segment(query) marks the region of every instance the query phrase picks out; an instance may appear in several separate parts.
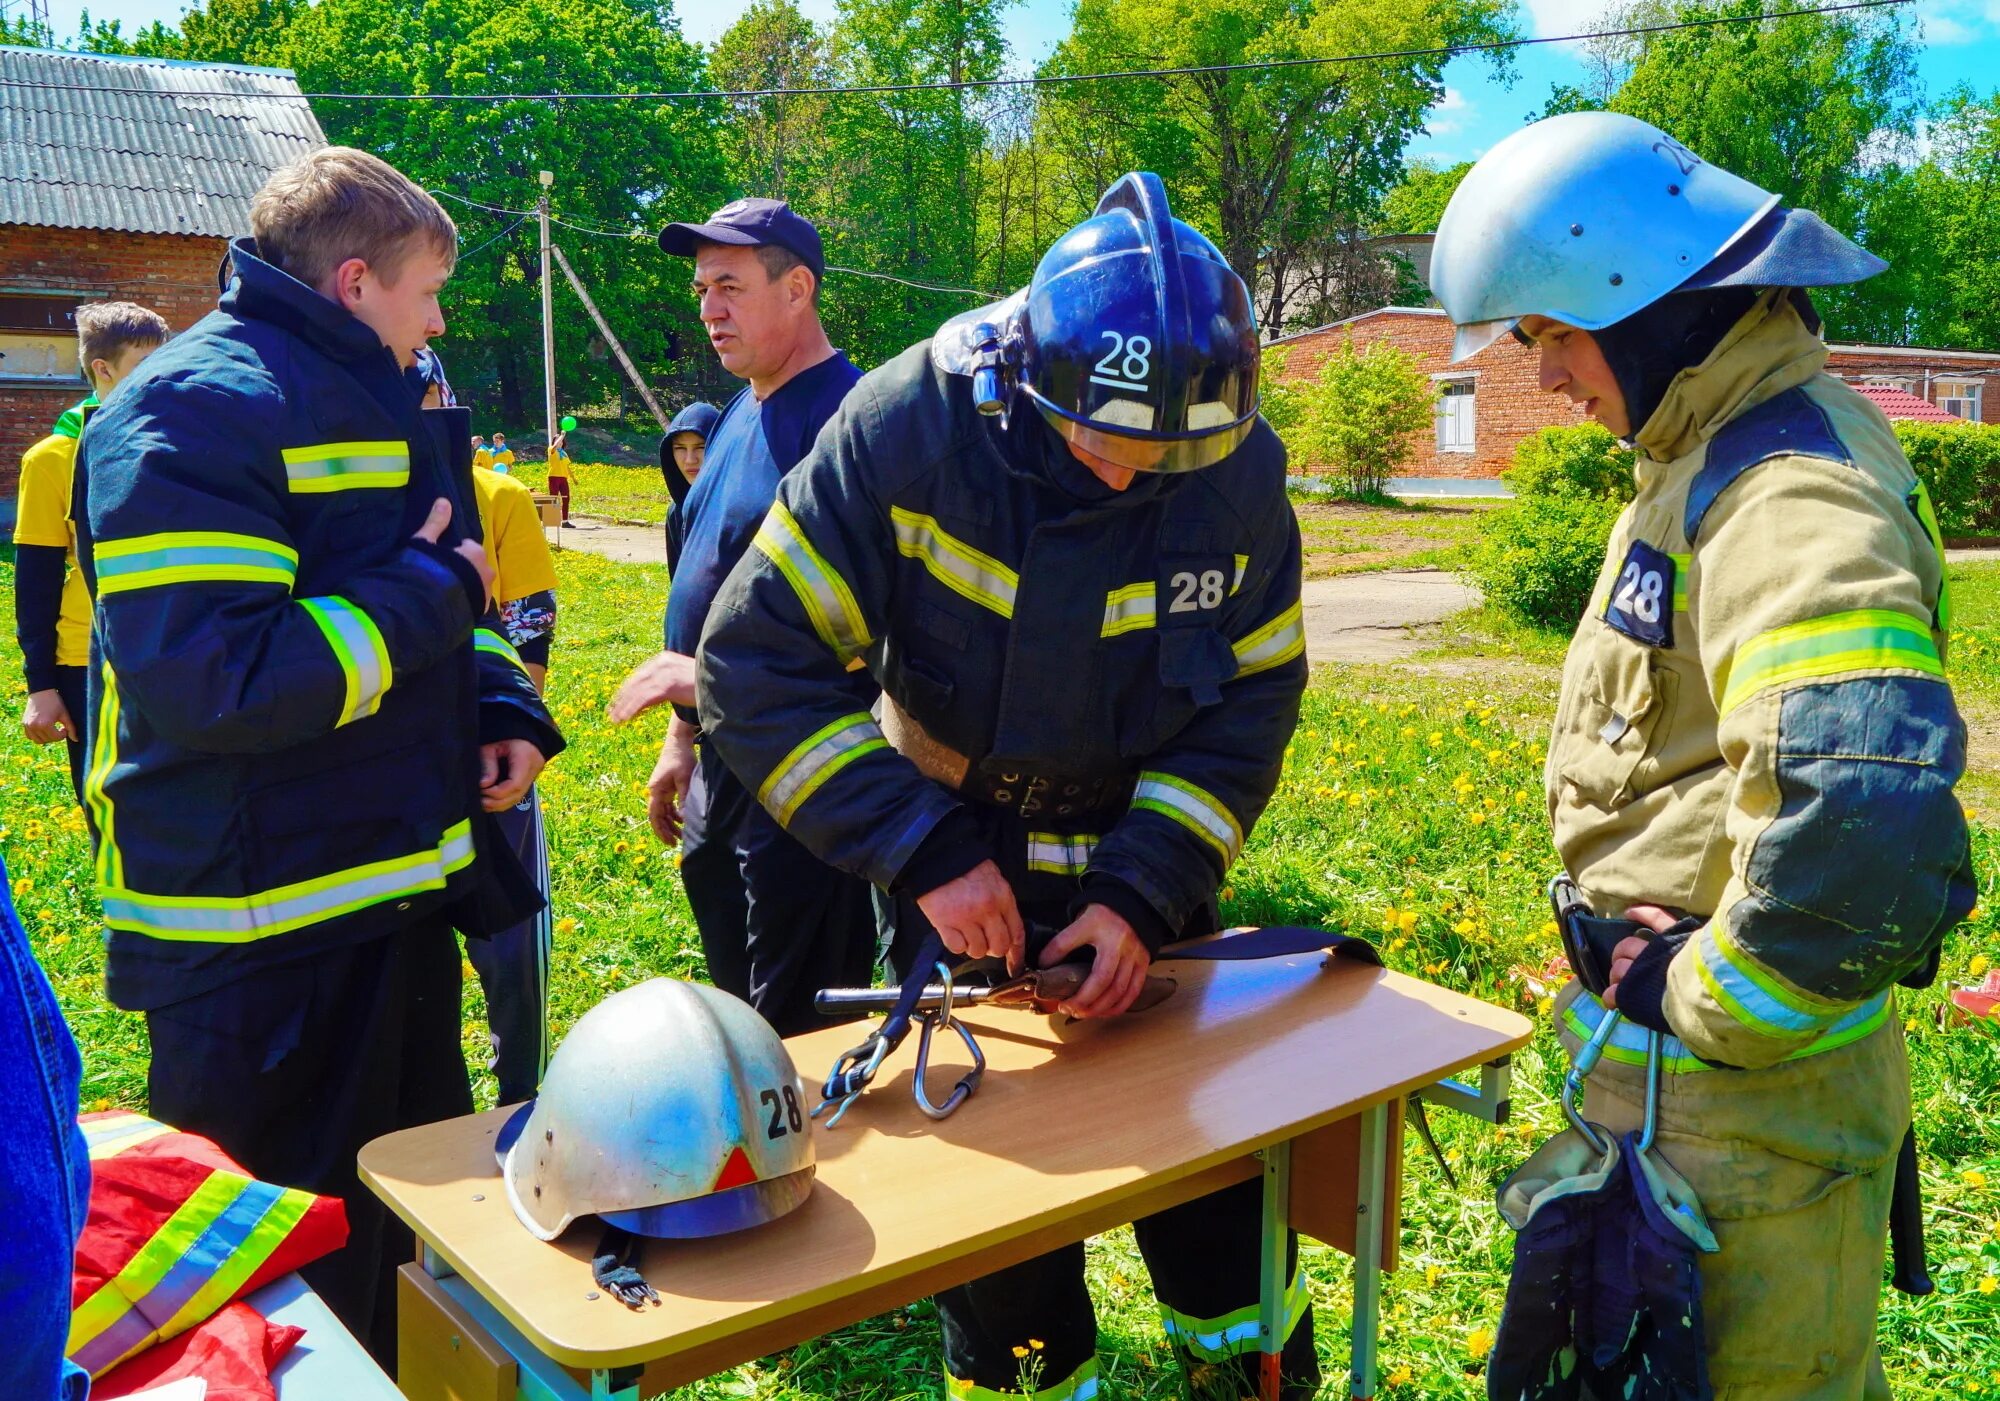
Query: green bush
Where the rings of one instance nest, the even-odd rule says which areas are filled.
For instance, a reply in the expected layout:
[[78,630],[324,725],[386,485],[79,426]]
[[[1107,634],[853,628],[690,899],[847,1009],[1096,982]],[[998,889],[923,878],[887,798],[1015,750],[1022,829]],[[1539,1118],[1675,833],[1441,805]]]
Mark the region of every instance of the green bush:
[[1412,456],[1414,435],[1432,423],[1437,392],[1411,355],[1381,340],[1360,351],[1349,338],[1323,362],[1316,378],[1283,378],[1289,356],[1281,351],[1267,352],[1262,410],[1285,444],[1295,471],[1329,470],[1340,478],[1347,495],[1364,500],[1381,499],[1388,480]]
[[1588,607],[1608,538],[1624,503],[1633,497],[1632,454],[1604,427],[1593,423],[1543,429],[1518,444],[1513,465],[1501,476],[1517,499],[1482,519],[1479,540],[1469,553],[1469,568],[1491,606],[1516,618],[1544,628],[1572,629]]
[[1515,450],[1513,465],[1502,474],[1502,480],[1517,497],[1586,497],[1624,502],[1634,497],[1633,451],[1621,445],[1608,429],[1594,422],[1575,426],[1545,428],[1523,440]]
[[1892,424],[1904,451],[1927,488],[1938,517],[1940,529],[1947,536],[2000,534],[2000,426],[1961,422],[1951,424],[1899,421]]

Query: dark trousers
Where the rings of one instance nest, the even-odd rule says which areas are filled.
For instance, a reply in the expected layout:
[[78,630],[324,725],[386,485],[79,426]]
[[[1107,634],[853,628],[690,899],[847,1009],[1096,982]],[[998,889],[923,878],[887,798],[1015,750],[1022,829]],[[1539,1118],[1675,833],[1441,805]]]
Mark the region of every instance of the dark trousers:
[[150,1114],[164,1123],[211,1138],[261,1180],[343,1199],[351,1232],[346,1247],[304,1269],[305,1278],[379,1362],[393,1368],[395,1355],[395,1269],[415,1257],[412,1233],[357,1179],[356,1156],[365,1143],[388,1132],[469,1113],[473,1107],[460,1041],[461,964],[456,934],[434,916],[395,933],[254,973],[220,988],[147,1013],[152,1050],[149,1078]]
[[[485,996],[491,1049],[488,1064],[498,1080],[497,1104],[519,1104],[535,1095],[548,1060],[547,996],[553,932],[553,912],[546,906],[531,917],[488,938],[466,938],[465,949]],[[501,835],[546,898],[550,887],[546,842],[538,795],[533,788],[521,803],[495,815]]]
[[84,667],[58,666],[56,670],[56,687],[59,697],[71,720],[71,737],[64,742],[73,791],[82,809],[94,843],[96,835],[95,816],[84,799],[83,785],[87,755],[86,737],[92,720],[87,711],[86,680],[88,668]]
[[[1257,1340],[1254,1324],[1260,1292],[1262,1182],[1255,1179],[1133,1222],[1134,1233],[1195,1401],[1257,1396]],[[953,1378],[993,1391],[1056,1390],[1057,1401],[1067,1401],[1073,1392],[1061,1388],[1095,1360],[1097,1323],[1085,1279],[1085,1247],[1078,1242],[936,1295],[947,1371]],[[1075,881],[1036,873],[1030,880],[1015,847],[1025,840],[1025,827],[1010,816],[982,814],[1031,932],[1031,954],[1066,922]],[[1320,1383],[1312,1314],[1297,1283],[1297,1235],[1288,1235],[1287,1278],[1299,1303],[1280,1361],[1285,1401],[1309,1401]],[[885,902],[898,978],[931,928],[913,899],[905,893]]]
[[828,1025],[812,1008],[814,993],[828,986],[866,986],[871,980],[876,943],[876,924],[867,883],[826,865],[784,831],[706,743],[699,746],[682,839],[681,874],[696,920],[710,977],[716,986],[748,1001],[784,1036]]

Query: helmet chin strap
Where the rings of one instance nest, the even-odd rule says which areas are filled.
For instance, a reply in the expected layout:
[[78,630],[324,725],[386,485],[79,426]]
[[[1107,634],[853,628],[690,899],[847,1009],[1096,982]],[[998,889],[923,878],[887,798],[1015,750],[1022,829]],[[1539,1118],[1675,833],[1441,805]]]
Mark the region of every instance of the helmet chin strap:
[[1635,438],[1657,410],[1675,376],[1687,368],[1701,364],[1756,301],[1762,290],[1754,287],[1725,287],[1670,295],[1609,326],[1591,332],[1625,399],[1631,436]]

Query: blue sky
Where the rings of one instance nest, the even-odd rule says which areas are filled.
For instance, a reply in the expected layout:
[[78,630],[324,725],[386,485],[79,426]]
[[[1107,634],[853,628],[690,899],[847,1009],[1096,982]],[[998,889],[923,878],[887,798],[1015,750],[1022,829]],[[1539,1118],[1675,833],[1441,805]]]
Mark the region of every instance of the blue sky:
[[[1534,45],[1516,51],[1515,76],[1507,87],[1495,80],[1490,61],[1472,56],[1455,60],[1447,67],[1445,100],[1431,113],[1427,134],[1412,145],[1410,154],[1447,163],[1479,156],[1541,106],[1553,84],[1576,81],[1582,73],[1568,45]],[[1940,94],[1963,81],[1984,94],[2000,81],[2000,0],[1917,0],[1913,7],[1924,28],[1919,71],[1930,94]],[[1017,60],[1030,63],[1043,57],[1067,30],[1071,0],[1021,0],[1009,14],[1010,40]],[[133,29],[156,19],[177,21],[184,0],[50,0],[51,18],[58,33],[73,33],[82,8],[101,19],[117,18]],[[1582,31],[1605,7],[1603,0],[1521,0],[1524,30],[1537,37]],[[678,0],[685,34],[706,43],[719,36],[746,6],[749,0]],[[802,9],[817,20],[832,20],[834,0],[800,0]]]

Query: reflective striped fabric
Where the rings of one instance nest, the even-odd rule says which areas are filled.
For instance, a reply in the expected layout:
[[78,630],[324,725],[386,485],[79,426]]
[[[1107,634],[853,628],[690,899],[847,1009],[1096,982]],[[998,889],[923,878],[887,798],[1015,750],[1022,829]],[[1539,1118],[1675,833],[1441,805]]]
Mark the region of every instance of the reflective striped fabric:
[[844,767],[868,753],[888,748],[887,741],[877,723],[865,712],[844,716],[815,732],[791,750],[760,786],[758,799],[782,824],[788,826],[799,807]]
[[1692,561],[1692,554],[1670,554],[1669,557],[1675,565],[1675,576],[1672,606],[1673,612],[1677,614],[1686,613],[1688,608],[1688,576]]
[[[1254,1303],[1216,1318],[1202,1318],[1181,1313],[1162,1303],[1163,1328],[1168,1336],[1193,1356],[1206,1362],[1222,1362],[1245,1352],[1260,1350],[1259,1306]],[[1284,1341],[1288,1340],[1303,1318],[1311,1300],[1302,1273],[1295,1271],[1285,1295]]]
[[1100,636],[1106,638],[1154,627],[1156,623],[1156,590],[1154,582],[1149,580],[1124,586],[1108,593]]
[[1060,834],[1030,831],[1027,835],[1027,865],[1030,870],[1065,876],[1080,876],[1087,868],[1091,854],[1100,838],[1091,834]]
[[1232,645],[1238,664],[1237,676],[1247,676],[1282,665],[1302,655],[1305,648],[1301,602],[1295,601],[1276,617]]
[[98,542],[93,547],[99,598],[152,587],[194,582],[271,583],[290,589],[297,573],[298,555],[290,546],[266,538],[221,532],[170,532]]
[[1018,575],[999,561],[946,533],[934,518],[892,506],[891,519],[899,550],[905,556],[919,560],[934,578],[967,599],[984,606],[1008,619],[1012,616],[1018,585]]
[[116,842],[114,807],[107,791],[109,778],[117,763],[117,738],[120,719],[120,707],[117,680],[113,669],[106,660],[102,665],[102,690],[96,724],[89,732],[90,756],[85,778],[84,798],[96,816],[99,837],[95,860],[95,878],[98,889],[123,884],[122,860]]
[[1788,987],[1762,968],[1736,944],[1719,918],[1700,929],[1692,940],[1696,971],[1709,994],[1739,1022],[1754,1033],[1790,1041],[1835,1024],[1852,1011],[1854,1004],[1831,1002]]
[[[1859,1005],[1826,1027],[1819,1037],[1786,1059],[1797,1059],[1833,1050],[1869,1035],[1883,1024],[1891,1012],[1891,995],[1886,991]],[[1645,1066],[1650,1031],[1622,1019],[1614,1029],[1604,1051],[1605,1058],[1630,1066]],[[1583,992],[1563,1012],[1563,1024],[1570,1034],[1587,1043],[1608,1012],[1596,998]],[[1694,1055],[1678,1037],[1666,1036],[1662,1040],[1662,1068],[1671,1073],[1695,1073],[1718,1068]]]
[[286,448],[282,452],[289,491],[295,494],[317,494],[357,488],[389,488],[406,486],[409,478],[409,449],[405,441],[370,441],[333,443]]
[[1141,772],[1135,789],[1132,808],[1152,811],[1172,819],[1211,844],[1222,856],[1225,866],[1234,862],[1242,848],[1244,838],[1239,822],[1215,797],[1196,785],[1169,774],[1157,772]]
[[492,630],[481,627],[474,630],[474,643],[477,651],[502,657],[525,671],[525,665],[518,651],[508,640]]
[[445,887],[448,877],[474,859],[470,821],[461,821],[446,832],[437,847],[330,873],[321,877],[241,897],[150,895],[110,885],[99,889],[105,921],[111,928],[167,940],[226,943],[244,943],[279,935],[386,901]]
[[303,1218],[315,1197],[218,1170],[212,1173],[114,1277],[103,1284],[73,1312],[66,1354],[94,1378],[158,1341],[178,1335],[214,1313],[255,1274]]
[[[1068,1376],[1052,1384],[1029,1391],[1018,1389],[997,1390],[983,1387],[946,1373],[947,1395],[955,1401],[1093,1401],[1099,1394],[1098,1364],[1095,1357],[1087,1360]],[[1027,1359],[1023,1359],[1024,1366],[1031,1366]]]
[[1763,632],[1739,647],[1732,659],[1719,710],[1725,716],[1764,690],[1798,681],[1858,671],[1912,670],[1939,677],[1945,673],[1928,622],[1893,610],[1865,609],[1832,614]]
[[386,645],[376,625],[363,610],[340,596],[298,599],[299,603],[317,623],[346,679],[345,699],[335,728],[376,713],[382,698],[394,680]]
[[81,1123],[89,1158],[94,1161],[114,1156],[148,1140],[177,1132],[171,1127],[134,1112],[123,1111],[99,1116]]
[[1241,554],[1233,555],[1234,565],[1234,574],[1230,592],[1232,596],[1240,590],[1246,577],[1250,556]]
[[773,503],[752,542],[773,564],[790,585],[820,638],[845,663],[855,663],[873,640],[850,586],[810,544],[798,523],[781,502]]
[[1949,637],[1951,621],[1951,607],[1949,569],[1946,557],[1946,549],[1932,500],[1924,483],[1919,481],[1909,496],[1910,507],[1918,517],[1933,547],[1940,569],[1938,598],[1936,608],[1936,630]]

